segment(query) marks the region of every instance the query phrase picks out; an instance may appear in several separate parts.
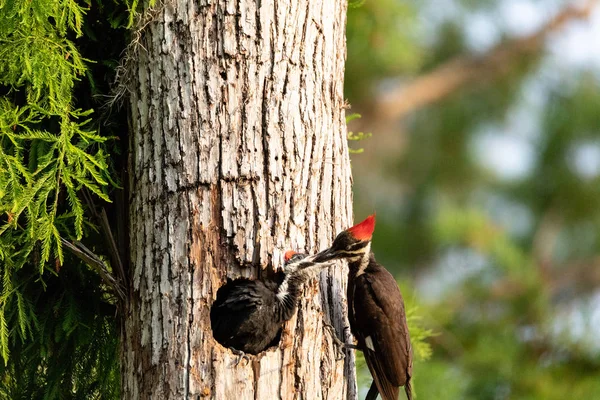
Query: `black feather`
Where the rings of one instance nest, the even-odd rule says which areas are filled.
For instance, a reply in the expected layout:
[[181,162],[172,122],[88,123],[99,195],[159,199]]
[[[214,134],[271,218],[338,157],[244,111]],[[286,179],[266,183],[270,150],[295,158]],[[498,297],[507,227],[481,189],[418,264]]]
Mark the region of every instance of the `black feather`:
[[403,299],[396,282],[392,275],[382,266],[377,263],[371,253],[368,265],[362,274],[356,275],[357,267],[350,266],[350,273],[348,289],[349,317],[352,331],[358,342],[358,347],[363,351],[366,362],[379,392],[383,400],[397,400],[400,386],[405,386],[408,398],[412,399],[410,380],[412,373],[412,354]]

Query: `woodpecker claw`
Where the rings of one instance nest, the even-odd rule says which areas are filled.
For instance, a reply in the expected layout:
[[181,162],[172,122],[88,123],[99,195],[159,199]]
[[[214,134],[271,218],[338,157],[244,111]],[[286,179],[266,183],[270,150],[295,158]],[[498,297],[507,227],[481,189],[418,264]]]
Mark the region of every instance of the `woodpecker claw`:
[[343,350],[345,346],[345,343],[338,338],[335,329],[332,325],[328,323],[324,323],[324,328],[326,328],[330,333],[335,350],[336,354],[336,362],[345,358],[345,354]]
[[357,346],[358,345],[348,343],[344,343],[344,348],[349,349],[360,350],[362,349]]
[[237,367],[241,362],[244,358],[247,362],[248,363],[250,363],[251,359],[250,358],[247,354],[242,351],[232,348],[230,348],[231,352],[238,356],[235,362],[234,363],[234,367]]

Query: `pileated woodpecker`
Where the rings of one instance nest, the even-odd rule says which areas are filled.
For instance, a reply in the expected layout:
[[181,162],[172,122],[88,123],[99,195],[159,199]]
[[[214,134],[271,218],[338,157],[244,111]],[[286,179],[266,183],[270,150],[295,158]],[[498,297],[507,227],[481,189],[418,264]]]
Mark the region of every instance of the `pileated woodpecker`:
[[360,223],[340,233],[336,238],[330,248],[316,255],[315,261],[324,262],[339,258],[347,258],[349,269],[347,293],[349,319],[351,330],[357,341],[357,348],[363,351],[366,362],[373,378],[373,382],[365,400],[375,400],[379,391],[383,400],[397,400],[400,386],[404,386],[407,398],[412,399],[411,377],[412,373],[412,352],[403,299],[394,277],[382,266],[376,262],[374,255],[370,250],[372,234],[375,226],[375,217],[373,214]]
[[285,265],[283,271],[278,271],[273,279],[257,280],[252,280],[245,278],[230,280],[218,290],[216,299],[211,308],[211,322],[214,338],[222,345],[244,353],[257,354],[277,343],[283,323],[291,318],[295,312],[302,285],[315,270],[327,267],[331,264],[313,262],[314,257],[288,250],[285,254]]

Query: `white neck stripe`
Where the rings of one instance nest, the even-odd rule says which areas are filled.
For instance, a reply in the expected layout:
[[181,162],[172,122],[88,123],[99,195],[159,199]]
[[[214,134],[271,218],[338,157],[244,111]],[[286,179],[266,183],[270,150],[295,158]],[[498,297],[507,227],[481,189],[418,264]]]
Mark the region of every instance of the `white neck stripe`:
[[370,243],[365,247],[364,251],[362,259],[361,259],[359,268],[357,272],[356,276],[359,276],[364,273],[369,263],[370,257],[370,248],[371,244]]

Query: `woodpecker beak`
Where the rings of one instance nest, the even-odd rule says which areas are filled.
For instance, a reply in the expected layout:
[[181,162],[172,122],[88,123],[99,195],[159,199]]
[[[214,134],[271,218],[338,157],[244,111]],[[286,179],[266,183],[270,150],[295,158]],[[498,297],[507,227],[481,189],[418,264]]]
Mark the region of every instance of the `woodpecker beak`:
[[285,259],[284,270],[287,274],[294,273],[298,271],[306,269],[310,269],[314,267],[324,268],[330,266],[330,264],[323,262],[319,262],[315,260],[318,254],[309,256],[304,253],[298,253],[290,250],[286,252],[284,257]]
[[332,260],[337,258],[337,252],[331,247],[315,255],[313,261],[318,263],[325,262]]

